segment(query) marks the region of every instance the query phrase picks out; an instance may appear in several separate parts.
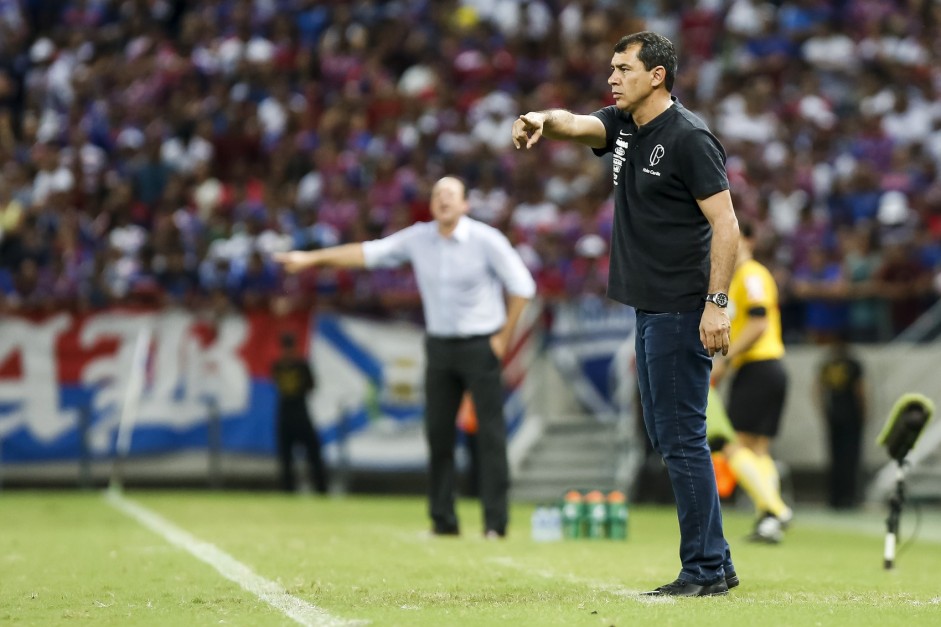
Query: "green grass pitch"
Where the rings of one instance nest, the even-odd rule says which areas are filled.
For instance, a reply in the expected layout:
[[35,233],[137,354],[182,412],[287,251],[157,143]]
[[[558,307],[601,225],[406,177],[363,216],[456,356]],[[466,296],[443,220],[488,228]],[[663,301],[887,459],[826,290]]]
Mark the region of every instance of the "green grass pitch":
[[[924,533],[900,554],[896,570],[883,571],[879,512],[838,517],[800,511],[783,545],[763,546],[743,542],[752,520],[747,512],[727,511],[724,518],[742,585],[726,597],[699,599],[643,599],[635,593],[672,580],[679,570],[676,516],[671,508],[631,507],[628,541],[570,541],[536,544],[529,536],[530,505],[515,505],[508,539],[488,542],[481,537],[480,511],[476,501],[460,502],[463,535],[459,538],[429,538],[422,498],[343,497],[296,497],[259,493],[130,491],[126,497],[196,538],[213,545],[289,595],[323,612],[314,625],[361,624],[407,626],[670,626],[723,627],[941,625],[941,534]],[[86,625],[103,626],[152,625],[298,625],[295,620],[110,504],[100,492],[0,492],[0,625]],[[924,513],[927,531],[938,530],[936,511]],[[902,524],[910,529],[915,515],[906,510]]]

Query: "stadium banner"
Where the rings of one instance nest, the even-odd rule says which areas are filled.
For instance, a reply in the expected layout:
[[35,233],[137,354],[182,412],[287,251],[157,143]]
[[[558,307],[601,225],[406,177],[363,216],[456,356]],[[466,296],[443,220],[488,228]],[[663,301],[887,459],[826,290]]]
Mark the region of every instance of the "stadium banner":
[[63,312],[43,317],[4,316],[0,323],[0,437],[3,463],[77,460],[86,446],[92,459],[108,458],[113,454],[118,423],[131,374],[135,342],[142,329],[149,328],[153,336],[147,355],[143,389],[135,416],[130,455],[159,454],[183,449],[207,447],[210,415],[220,419],[222,451],[269,454],[274,450],[273,419],[275,397],[268,372],[278,350],[278,338],[288,330],[307,342],[310,316],[306,313],[275,317],[269,314],[231,315],[212,320],[189,310],[152,311],[106,310],[81,316]]
[[[153,338],[147,356],[143,387],[134,422],[129,455],[136,457],[208,448],[211,417],[218,417],[220,450],[225,453],[274,455],[276,393],[269,375],[283,333],[292,332],[307,346],[319,384],[309,403],[330,458],[351,468],[419,469],[427,462],[422,432],[423,333],[418,326],[327,315],[313,318],[306,312],[280,316],[267,313],[229,315],[215,319],[187,310],[134,311],[108,310],[81,315],[62,312],[40,317],[8,316],[0,317],[0,459],[5,464],[79,460],[86,452],[93,460],[113,457],[119,419],[131,375],[135,343],[143,328],[149,328]],[[525,414],[516,393],[525,376],[525,372],[508,381],[508,423],[515,430]],[[520,333],[511,353],[518,360],[527,357],[530,333]]]
[[549,356],[562,375],[573,387],[576,397],[585,409],[601,421],[612,421],[632,411],[631,403],[635,392],[634,359],[634,340],[635,320],[634,309],[597,296],[586,296],[579,299],[554,305],[548,340]]

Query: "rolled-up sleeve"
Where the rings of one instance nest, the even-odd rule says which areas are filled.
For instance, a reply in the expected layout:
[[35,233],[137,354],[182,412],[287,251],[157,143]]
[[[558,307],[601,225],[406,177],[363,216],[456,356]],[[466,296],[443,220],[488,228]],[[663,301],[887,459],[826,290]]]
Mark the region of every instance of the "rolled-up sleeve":
[[507,238],[495,229],[491,229],[487,241],[487,248],[490,265],[503,284],[508,293],[526,298],[532,298],[536,292],[536,283],[519,254],[512,246]]
[[381,239],[367,241],[362,243],[365,268],[388,268],[402,265],[410,260],[409,243],[417,233],[416,225],[407,228]]

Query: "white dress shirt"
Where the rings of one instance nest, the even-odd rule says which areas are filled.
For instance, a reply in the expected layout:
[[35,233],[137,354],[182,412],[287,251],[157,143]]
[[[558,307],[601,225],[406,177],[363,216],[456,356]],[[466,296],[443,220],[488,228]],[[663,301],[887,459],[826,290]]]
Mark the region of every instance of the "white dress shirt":
[[505,236],[495,228],[463,215],[450,237],[441,236],[436,222],[420,222],[384,238],[362,243],[366,268],[394,267],[411,261],[422,299],[428,335],[447,337],[462,337],[491,334],[500,330],[506,322],[506,311],[503,288],[510,294],[530,298],[534,296],[536,288],[533,278]]

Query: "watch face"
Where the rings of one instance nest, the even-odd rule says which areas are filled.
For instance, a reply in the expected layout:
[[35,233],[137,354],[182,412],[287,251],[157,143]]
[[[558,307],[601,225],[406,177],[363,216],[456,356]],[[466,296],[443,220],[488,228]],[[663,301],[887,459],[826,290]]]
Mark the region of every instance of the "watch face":
[[709,294],[707,295],[706,300],[715,304],[719,307],[724,308],[728,306],[729,300],[727,294],[721,293]]

